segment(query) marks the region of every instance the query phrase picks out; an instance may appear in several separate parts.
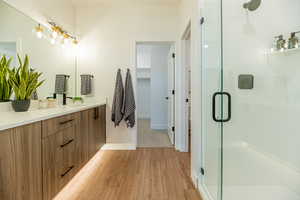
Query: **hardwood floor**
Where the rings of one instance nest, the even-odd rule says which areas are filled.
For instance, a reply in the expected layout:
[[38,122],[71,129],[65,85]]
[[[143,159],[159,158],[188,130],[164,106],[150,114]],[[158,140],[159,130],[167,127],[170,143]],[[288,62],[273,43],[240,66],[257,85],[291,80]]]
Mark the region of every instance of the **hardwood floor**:
[[190,171],[190,161],[188,153],[180,153],[171,148],[141,148],[135,151],[100,151],[73,179],[56,197],[55,200],[201,200],[200,196],[193,186],[189,175]]

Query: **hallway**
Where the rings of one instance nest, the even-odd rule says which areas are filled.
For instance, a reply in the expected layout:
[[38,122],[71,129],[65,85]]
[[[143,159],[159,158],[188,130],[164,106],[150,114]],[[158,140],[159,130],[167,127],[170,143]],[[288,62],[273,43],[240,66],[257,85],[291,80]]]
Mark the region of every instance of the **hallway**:
[[152,130],[150,127],[150,120],[139,119],[138,122],[138,147],[149,147],[153,148],[158,147],[171,147],[174,145],[172,145],[168,136],[167,130]]
[[193,186],[189,175],[190,171],[190,159],[188,153],[180,153],[175,151],[171,148],[159,148],[153,149],[141,148],[135,151],[100,151],[90,162],[87,166],[82,169],[54,200],[201,200],[200,196]]

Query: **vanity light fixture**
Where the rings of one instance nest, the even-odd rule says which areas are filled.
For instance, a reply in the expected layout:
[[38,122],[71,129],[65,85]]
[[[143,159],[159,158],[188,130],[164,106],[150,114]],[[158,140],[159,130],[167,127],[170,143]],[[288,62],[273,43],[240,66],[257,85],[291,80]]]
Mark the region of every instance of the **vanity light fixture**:
[[42,24],[37,24],[39,25],[35,28],[36,35],[40,40],[43,36],[43,31],[44,31],[41,25]]
[[63,30],[63,28],[57,25],[55,22],[49,21],[48,23],[50,24],[52,32],[52,37],[56,39],[57,38],[59,38],[61,41],[62,46],[66,45],[70,43],[70,41],[73,41],[74,44],[75,39],[78,44],[78,40],[76,40],[76,37],[68,33],[67,31]]
[[77,45],[78,43],[78,41],[76,37],[70,34],[62,28],[55,23],[56,22],[49,21],[48,24],[49,24],[48,29],[50,31],[46,31],[50,34],[44,34],[44,28],[39,23],[38,25],[35,29],[36,36],[39,38],[42,38],[43,36],[47,36],[46,37],[50,42],[52,44],[60,43],[62,46],[63,47],[69,44]]

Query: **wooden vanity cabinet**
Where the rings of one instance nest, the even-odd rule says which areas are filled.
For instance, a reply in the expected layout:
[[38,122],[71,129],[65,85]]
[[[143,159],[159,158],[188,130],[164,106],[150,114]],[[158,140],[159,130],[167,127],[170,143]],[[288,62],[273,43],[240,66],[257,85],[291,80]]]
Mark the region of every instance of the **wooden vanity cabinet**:
[[9,129],[4,131],[0,131],[0,200],[52,200],[59,192],[75,175],[96,153],[106,142],[106,105],[63,116],[50,119],[20,127]]
[[103,106],[97,107],[93,109],[89,110],[89,157],[90,157],[94,156],[96,152],[100,150],[102,146],[106,143],[106,107],[105,105]]
[[38,200],[42,199],[42,169],[41,160],[42,156],[41,141],[41,122],[37,122],[32,124],[2,131],[0,131],[0,199],[3,200]]

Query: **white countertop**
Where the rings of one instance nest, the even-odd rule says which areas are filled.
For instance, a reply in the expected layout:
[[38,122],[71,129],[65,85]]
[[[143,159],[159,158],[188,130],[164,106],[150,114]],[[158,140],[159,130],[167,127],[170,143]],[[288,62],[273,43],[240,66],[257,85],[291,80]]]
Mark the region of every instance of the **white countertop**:
[[32,110],[25,112],[21,112],[19,113],[11,111],[4,112],[0,112],[0,131],[28,124],[61,116],[73,113],[78,112],[96,107],[106,104],[106,102],[104,101],[100,101],[96,103],[85,103],[81,105],[71,106],[59,106],[55,108],[42,109],[36,110]]

